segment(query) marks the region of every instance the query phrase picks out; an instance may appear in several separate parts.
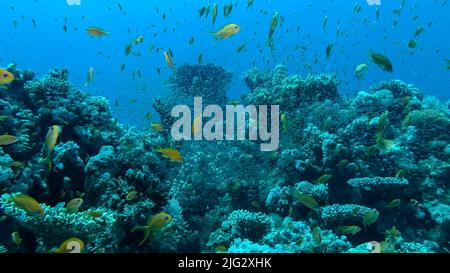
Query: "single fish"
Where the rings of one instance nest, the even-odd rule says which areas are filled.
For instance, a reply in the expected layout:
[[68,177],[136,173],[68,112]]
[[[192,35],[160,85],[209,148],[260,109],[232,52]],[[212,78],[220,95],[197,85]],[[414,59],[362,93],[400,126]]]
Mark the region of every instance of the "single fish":
[[361,229],[359,226],[350,225],[352,226],[339,226],[337,230],[341,233],[345,235],[354,235],[362,230]]
[[314,184],[324,184],[328,182],[332,177],[332,175],[330,174],[324,174],[320,176],[317,180],[313,181]]
[[98,218],[102,216],[102,213],[97,211],[88,211],[87,214],[93,218],[96,219],[94,218]]
[[39,214],[41,217],[44,213],[44,210],[37,201],[33,198],[27,195],[23,194],[19,194],[9,199],[11,200],[8,201],[12,202],[18,207],[28,212],[29,213],[35,214]]
[[133,44],[131,43],[127,45],[125,49],[125,54],[127,57],[130,53],[131,55]]
[[247,44],[243,43],[239,45],[236,50],[238,54],[239,53],[242,52],[246,47],[246,45]]
[[144,42],[144,36],[141,35],[139,36],[132,41],[132,43],[136,45],[140,44]]
[[212,33],[215,38],[220,39],[226,39],[236,34],[240,31],[240,26],[236,24],[229,24],[225,26],[220,30],[218,32]]
[[88,70],[87,77],[86,81],[84,85],[86,87],[92,82],[94,75],[94,68],[92,67],[91,66]]
[[368,65],[364,63],[360,64],[356,67],[355,72],[355,76],[359,79],[363,79],[363,75],[364,71],[368,68]]
[[18,247],[20,246],[23,240],[22,239],[20,236],[19,232],[16,231],[11,234],[11,239],[14,244]]
[[363,224],[365,228],[368,226],[372,225],[374,223],[378,220],[380,213],[375,209],[366,213],[363,218]]
[[101,37],[105,36],[109,34],[109,32],[108,32],[103,29],[99,27],[90,27],[86,29],[87,33],[91,36],[96,37]]
[[216,3],[213,4],[212,15],[212,22],[213,30],[216,22],[216,21],[218,13],[218,8]]
[[393,72],[393,67],[391,61],[385,56],[381,54],[371,51],[370,50],[369,55],[372,59],[374,63],[384,71],[389,72]]
[[174,67],[171,55],[169,53],[165,51],[164,53],[164,57],[166,62],[171,69],[175,68]]
[[144,232],[144,236],[142,240],[139,244],[140,245],[144,244],[150,235],[161,231],[168,225],[170,224],[172,220],[172,216],[164,212],[155,215],[151,217],[148,221],[146,226],[138,226],[134,228],[131,232],[139,231],[143,231]]
[[424,28],[423,26],[420,26],[415,30],[414,37],[420,36],[419,35],[424,32]]
[[302,194],[296,189],[297,188],[292,187],[292,194],[295,200],[296,200],[300,202],[307,207],[313,210],[317,208],[319,205],[317,201],[312,197],[310,195]]
[[131,191],[126,195],[125,199],[128,201],[134,201],[138,196],[138,192],[134,190],[132,191]]
[[321,229],[317,226],[312,230],[313,239],[316,245],[320,245],[322,242],[322,237],[320,233]]
[[401,202],[401,200],[399,199],[395,199],[393,200],[386,206],[388,209],[392,209],[397,208],[400,206]]
[[326,54],[327,60],[331,55],[331,53],[333,48],[333,44],[331,43],[329,43],[326,48]]
[[46,136],[43,149],[44,156],[43,163],[47,166],[49,171],[51,170],[51,158],[59,136],[61,130],[59,126],[58,125],[54,125],[49,128],[49,129]]
[[395,141],[387,139],[386,139],[381,135],[383,134],[378,134],[376,140],[376,148],[380,149],[379,150],[384,152],[387,153],[391,152],[396,146]]
[[0,146],[5,146],[13,144],[17,142],[18,142],[18,138],[14,136],[7,134],[3,134],[5,135],[0,135]]
[[162,124],[160,123],[151,123],[151,127],[153,131],[154,130],[158,132],[162,132],[163,130]]
[[83,199],[81,198],[75,198],[73,199],[67,203],[66,208],[67,212],[70,214],[72,214],[78,212],[79,209],[83,203]]
[[183,158],[181,154],[178,150],[171,148],[160,148],[156,150],[156,151],[162,154],[163,157],[166,158],[170,159],[171,162],[176,162],[180,163],[183,162]]
[[3,85],[11,83],[14,79],[14,75],[8,71],[4,69],[0,68],[0,85]]

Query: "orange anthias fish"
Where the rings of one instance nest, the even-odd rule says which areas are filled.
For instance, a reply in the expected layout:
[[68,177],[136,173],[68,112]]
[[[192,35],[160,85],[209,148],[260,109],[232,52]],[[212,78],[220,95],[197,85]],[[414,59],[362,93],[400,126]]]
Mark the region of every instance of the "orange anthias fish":
[[173,62],[171,56],[166,52],[164,52],[164,57],[169,67],[172,69],[174,68]]
[[23,194],[18,194],[20,195],[16,195],[10,199],[10,201],[15,203],[16,206],[30,213],[38,213],[41,217],[44,213],[44,210],[37,201],[33,198],[27,195]]
[[0,85],[2,85],[10,83],[14,80],[14,78],[13,74],[6,70],[0,68]]
[[99,27],[90,27],[86,29],[86,30],[88,34],[94,37],[101,37],[105,36],[109,34],[109,32],[107,32],[101,28]]
[[225,26],[220,30],[218,32],[212,33],[216,39],[225,39],[230,37],[236,34],[240,31],[240,26],[236,24],[229,24]]
[[171,162],[179,162],[179,163],[183,162],[183,158],[181,154],[178,150],[171,148],[160,148],[156,150],[156,151],[162,154],[163,157],[170,159]]
[[60,131],[60,127],[58,125],[54,125],[49,128],[49,129],[46,136],[43,149],[45,158],[44,157],[44,162],[48,167],[49,172],[51,169],[51,157],[59,136]]
[[4,135],[0,135],[0,146],[4,146],[16,143],[18,141],[17,137],[11,135],[5,134]]
[[77,238],[70,238],[62,243],[61,246],[53,253],[80,253],[84,251],[85,247],[85,245],[83,241]]
[[172,220],[172,216],[164,212],[162,212],[151,217],[148,221],[147,225],[145,226],[138,226],[134,228],[131,232],[136,232],[134,231],[142,230],[144,233],[144,237],[142,241],[141,241],[139,245],[142,245],[148,238],[150,234],[154,233],[159,232],[165,227],[169,224],[170,224]]

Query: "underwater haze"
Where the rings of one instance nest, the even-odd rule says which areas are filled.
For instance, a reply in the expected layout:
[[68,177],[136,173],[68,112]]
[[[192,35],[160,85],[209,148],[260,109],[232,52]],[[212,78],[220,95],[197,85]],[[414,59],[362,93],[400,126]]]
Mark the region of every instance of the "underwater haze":
[[[450,80],[450,24],[448,0],[322,0],[228,0],[224,1],[88,0],[31,0],[3,0],[0,14],[3,30],[0,40],[0,214],[0,253],[64,253],[73,252],[96,253],[200,252],[215,253],[411,253],[448,252],[450,248]],[[279,105],[279,118],[268,123],[278,144],[275,150],[262,151],[263,138],[236,141],[228,139],[176,140],[171,129],[176,120],[171,111],[180,104],[194,111],[194,97],[203,98],[203,106],[271,105]],[[194,116],[186,123],[188,134],[196,135],[210,118]],[[262,120],[253,120],[249,116],[244,127],[261,126]],[[213,133],[224,129],[216,126]]]

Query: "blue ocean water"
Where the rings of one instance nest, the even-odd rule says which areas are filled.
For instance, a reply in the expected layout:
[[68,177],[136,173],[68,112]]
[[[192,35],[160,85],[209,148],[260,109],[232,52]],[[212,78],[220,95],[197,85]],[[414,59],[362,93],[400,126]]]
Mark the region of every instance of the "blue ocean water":
[[[248,92],[241,79],[242,73],[254,66],[263,69],[273,69],[276,64],[285,64],[290,72],[305,76],[311,73],[336,73],[341,93],[353,94],[360,90],[365,90],[373,83],[388,79],[399,79],[415,85],[427,94],[447,100],[450,86],[445,60],[449,55],[449,6],[445,0],[420,1],[406,0],[399,14],[392,11],[401,7],[402,0],[384,0],[379,7],[379,19],[375,18],[377,6],[369,6],[365,0],[353,1],[328,1],[300,0],[270,1],[255,0],[251,7],[247,9],[247,1],[236,1],[232,12],[226,19],[222,14],[222,6],[234,1],[215,1],[219,7],[219,15],[214,28],[211,22],[211,14],[207,19],[197,16],[203,6],[212,5],[214,1],[166,1],[144,0],[119,1],[107,0],[82,0],[80,6],[69,6],[65,0],[4,0],[0,15],[1,21],[6,30],[0,38],[0,64],[5,66],[12,61],[41,75],[54,67],[67,67],[70,72],[70,80],[81,89],[86,79],[86,73],[91,66],[95,69],[95,80],[85,90],[92,94],[106,96],[112,103],[117,101],[113,111],[120,120],[135,125],[144,126],[145,120],[141,113],[151,111],[150,103],[154,97],[167,92],[164,82],[173,72],[166,65],[162,52],[168,48],[172,49],[174,64],[196,63],[199,54],[203,54],[204,63],[214,63],[222,66],[234,74],[229,94],[231,98],[239,98],[241,94]],[[385,73],[372,64],[364,80],[358,81],[354,76],[354,68],[361,63],[371,63],[367,54],[370,49],[384,54],[390,58],[394,67],[393,73]],[[242,30],[235,36],[225,40],[215,40],[210,33],[229,23],[238,23]],[[282,19],[275,33],[273,53],[266,45],[271,18],[277,10]],[[124,50],[128,43],[139,35],[146,37],[144,43],[133,48],[134,54],[125,57]],[[101,27],[111,33],[103,38],[94,38],[87,35],[85,29],[92,26]],[[413,38],[415,30],[422,25],[425,31],[417,37],[417,47],[413,50],[406,45]],[[331,57],[326,59],[325,48],[330,43],[334,44]],[[244,42],[246,50],[238,54],[235,49]],[[142,72],[142,78],[133,79],[133,70]],[[161,51],[148,53],[152,44]],[[327,27],[323,29],[324,17],[328,17]],[[190,38],[196,39],[193,44],[189,45]],[[125,71],[120,70],[122,63],[126,66]],[[360,11],[355,13],[355,7],[360,7]],[[162,74],[156,73],[159,67]],[[34,18],[36,27],[31,23]],[[136,98],[136,104],[130,104]]]

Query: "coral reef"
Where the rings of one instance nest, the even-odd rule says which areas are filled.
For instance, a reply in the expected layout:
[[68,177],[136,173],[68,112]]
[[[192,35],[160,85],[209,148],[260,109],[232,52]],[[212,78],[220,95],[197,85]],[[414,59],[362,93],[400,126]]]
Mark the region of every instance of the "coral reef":
[[[86,244],[85,252],[156,252],[307,253],[317,252],[368,253],[373,242],[379,243],[381,253],[448,252],[450,237],[450,210],[448,184],[450,180],[450,105],[431,98],[425,98],[417,88],[397,80],[386,81],[359,92],[353,98],[339,95],[337,78],[333,75],[289,75],[281,64],[272,71],[261,71],[255,68],[244,74],[243,79],[250,91],[242,97],[242,104],[279,104],[282,117],[280,127],[280,149],[274,152],[261,152],[256,141],[196,141],[174,142],[167,130],[171,125],[170,108],[177,103],[192,106],[193,96],[202,96],[204,104],[226,105],[228,99],[226,94],[232,75],[220,66],[210,65],[180,65],[166,84],[173,90],[166,97],[155,99],[154,107],[160,115],[163,130],[147,130],[120,124],[112,117],[106,98],[90,96],[69,83],[67,69],[55,69],[40,79],[34,79],[33,72],[20,70],[14,66],[8,68],[17,80],[2,87],[8,92],[0,92],[0,130],[16,137],[18,141],[0,146],[0,252],[53,252],[68,238],[78,238]],[[42,216],[31,213],[11,200],[20,193],[33,197],[44,211]],[[173,162],[162,156],[161,148],[174,148],[182,154],[183,160]],[[152,219],[163,212],[171,216],[171,221],[162,227],[154,228]],[[61,129],[50,154],[47,137],[51,125]],[[133,228],[150,225],[153,234],[141,244],[142,233]],[[10,238],[12,232],[18,232],[23,239],[20,245],[13,245]],[[80,200],[79,206],[72,212],[73,200]]]

